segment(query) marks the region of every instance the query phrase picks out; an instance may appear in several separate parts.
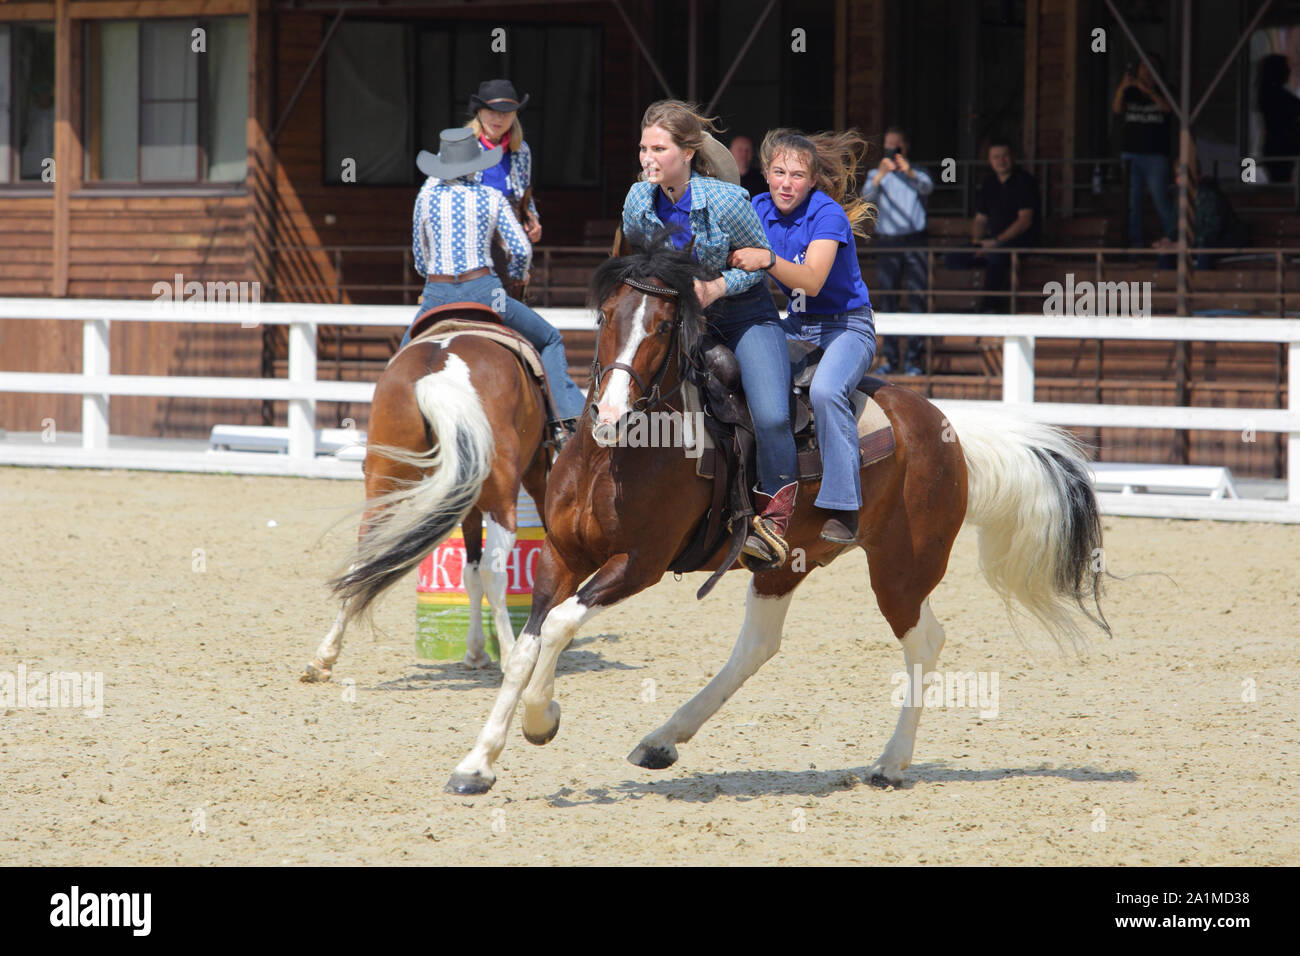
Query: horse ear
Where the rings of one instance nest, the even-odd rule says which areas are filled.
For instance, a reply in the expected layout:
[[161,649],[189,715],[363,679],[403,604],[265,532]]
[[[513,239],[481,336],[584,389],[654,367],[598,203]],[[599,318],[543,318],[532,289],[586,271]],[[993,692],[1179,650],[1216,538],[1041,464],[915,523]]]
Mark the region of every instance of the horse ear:
[[633,249],[623,232],[621,226],[616,228],[615,236],[611,250],[611,257],[621,257],[633,254]]

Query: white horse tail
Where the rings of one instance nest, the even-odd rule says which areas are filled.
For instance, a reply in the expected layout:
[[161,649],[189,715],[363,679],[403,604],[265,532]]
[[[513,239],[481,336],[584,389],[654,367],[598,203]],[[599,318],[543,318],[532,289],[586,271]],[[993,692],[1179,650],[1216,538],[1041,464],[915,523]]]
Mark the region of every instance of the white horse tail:
[[423,479],[366,502],[370,518],[359,537],[348,570],[329,582],[335,593],[346,601],[348,619],[364,612],[376,598],[417,564],[460,525],[480,494],[481,487],[491,472],[495,444],[490,423],[470,381],[468,365],[456,354],[447,354],[443,370],[421,377],[413,386],[416,404],[432,431],[436,443],[428,453],[420,454],[391,446],[368,444],[366,452],[429,471]]
[[[1073,435],[1057,427],[961,408],[948,416],[963,450],[970,477],[966,521],[979,529],[980,570],[1012,613],[1014,600],[1043,625],[1059,644],[1066,638],[1080,651],[1085,638],[1070,610],[1073,604],[1109,635],[1111,630],[1100,608],[1100,579],[1104,571],[1101,519],[1084,448]],[[1095,614],[1084,604],[1089,598],[1096,608]]]

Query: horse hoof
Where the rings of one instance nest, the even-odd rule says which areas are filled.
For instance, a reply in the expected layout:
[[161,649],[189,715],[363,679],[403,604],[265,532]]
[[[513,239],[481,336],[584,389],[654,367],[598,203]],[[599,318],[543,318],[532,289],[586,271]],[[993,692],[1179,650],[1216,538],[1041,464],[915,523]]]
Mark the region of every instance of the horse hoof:
[[300,682],[307,683],[329,682],[332,672],[314,661],[307,665],[304,672],[300,677]]
[[870,771],[866,778],[866,782],[872,786],[881,789],[900,788],[903,782],[901,776],[892,778],[879,771]]
[[452,775],[444,789],[449,793],[465,795],[480,795],[488,792],[495,782],[495,778],[488,778],[476,770],[474,773],[465,773],[457,772]]
[[626,758],[633,764],[649,770],[660,770],[671,766],[679,759],[674,747],[647,746],[642,743]]
[[471,654],[467,652],[463,660],[464,664],[471,669],[480,669],[486,666],[492,662],[490,657],[485,652],[478,657],[471,656]]
[[550,742],[557,735],[560,723],[559,703],[552,701],[547,710],[548,717],[554,711],[554,720],[549,729],[540,734],[535,735],[530,733],[526,726],[521,726],[525,739],[530,743],[538,746],[542,746]]

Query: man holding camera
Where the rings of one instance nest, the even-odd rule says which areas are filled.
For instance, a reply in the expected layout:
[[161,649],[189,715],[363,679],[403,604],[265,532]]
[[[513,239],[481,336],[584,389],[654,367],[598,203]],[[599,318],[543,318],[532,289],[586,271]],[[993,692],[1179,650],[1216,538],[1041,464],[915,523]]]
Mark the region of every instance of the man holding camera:
[[[1161,94],[1147,65],[1143,62],[1136,70],[1129,63],[1113,97],[1112,112],[1123,117],[1122,159],[1129,163],[1129,211],[1128,236],[1131,248],[1143,245],[1143,193],[1149,191],[1159,215],[1165,235],[1153,245],[1162,248],[1172,245],[1177,229],[1174,207],[1169,193],[1170,179],[1169,153],[1172,106]],[[1153,53],[1150,58],[1157,69],[1163,68],[1160,58]]]
[[[933,190],[932,179],[925,170],[911,165],[906,156],[908,144],[906,133],[900,127],[891,127],[885,132],[883,157],[877,169],[863,189],[863,198],[877,206],[876,241],[879,247],[900,247],[906,251],[880,253],[877,258],[877,283],[883,311],[896,313],[900,287],[907,290],[908,310],[913,313],[925,312],[924,294],[927,286],[927,270],[923,253],[906,247],[925,246],[927,241],[926,199]],[[921,375],[925,341],[924,337],[913,336],[909,339],[903,369],[908,376]],[[899,370],[899,336],[882,339],[881,361],[876,370],[881,375]]]

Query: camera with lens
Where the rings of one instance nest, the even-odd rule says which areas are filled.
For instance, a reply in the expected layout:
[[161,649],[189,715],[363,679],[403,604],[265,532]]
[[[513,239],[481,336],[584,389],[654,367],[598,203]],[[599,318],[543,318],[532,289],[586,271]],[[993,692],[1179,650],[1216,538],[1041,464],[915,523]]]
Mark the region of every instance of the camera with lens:
[[896,158],[899,152],[897,147],[883,149],[883,157],[892,160]]

